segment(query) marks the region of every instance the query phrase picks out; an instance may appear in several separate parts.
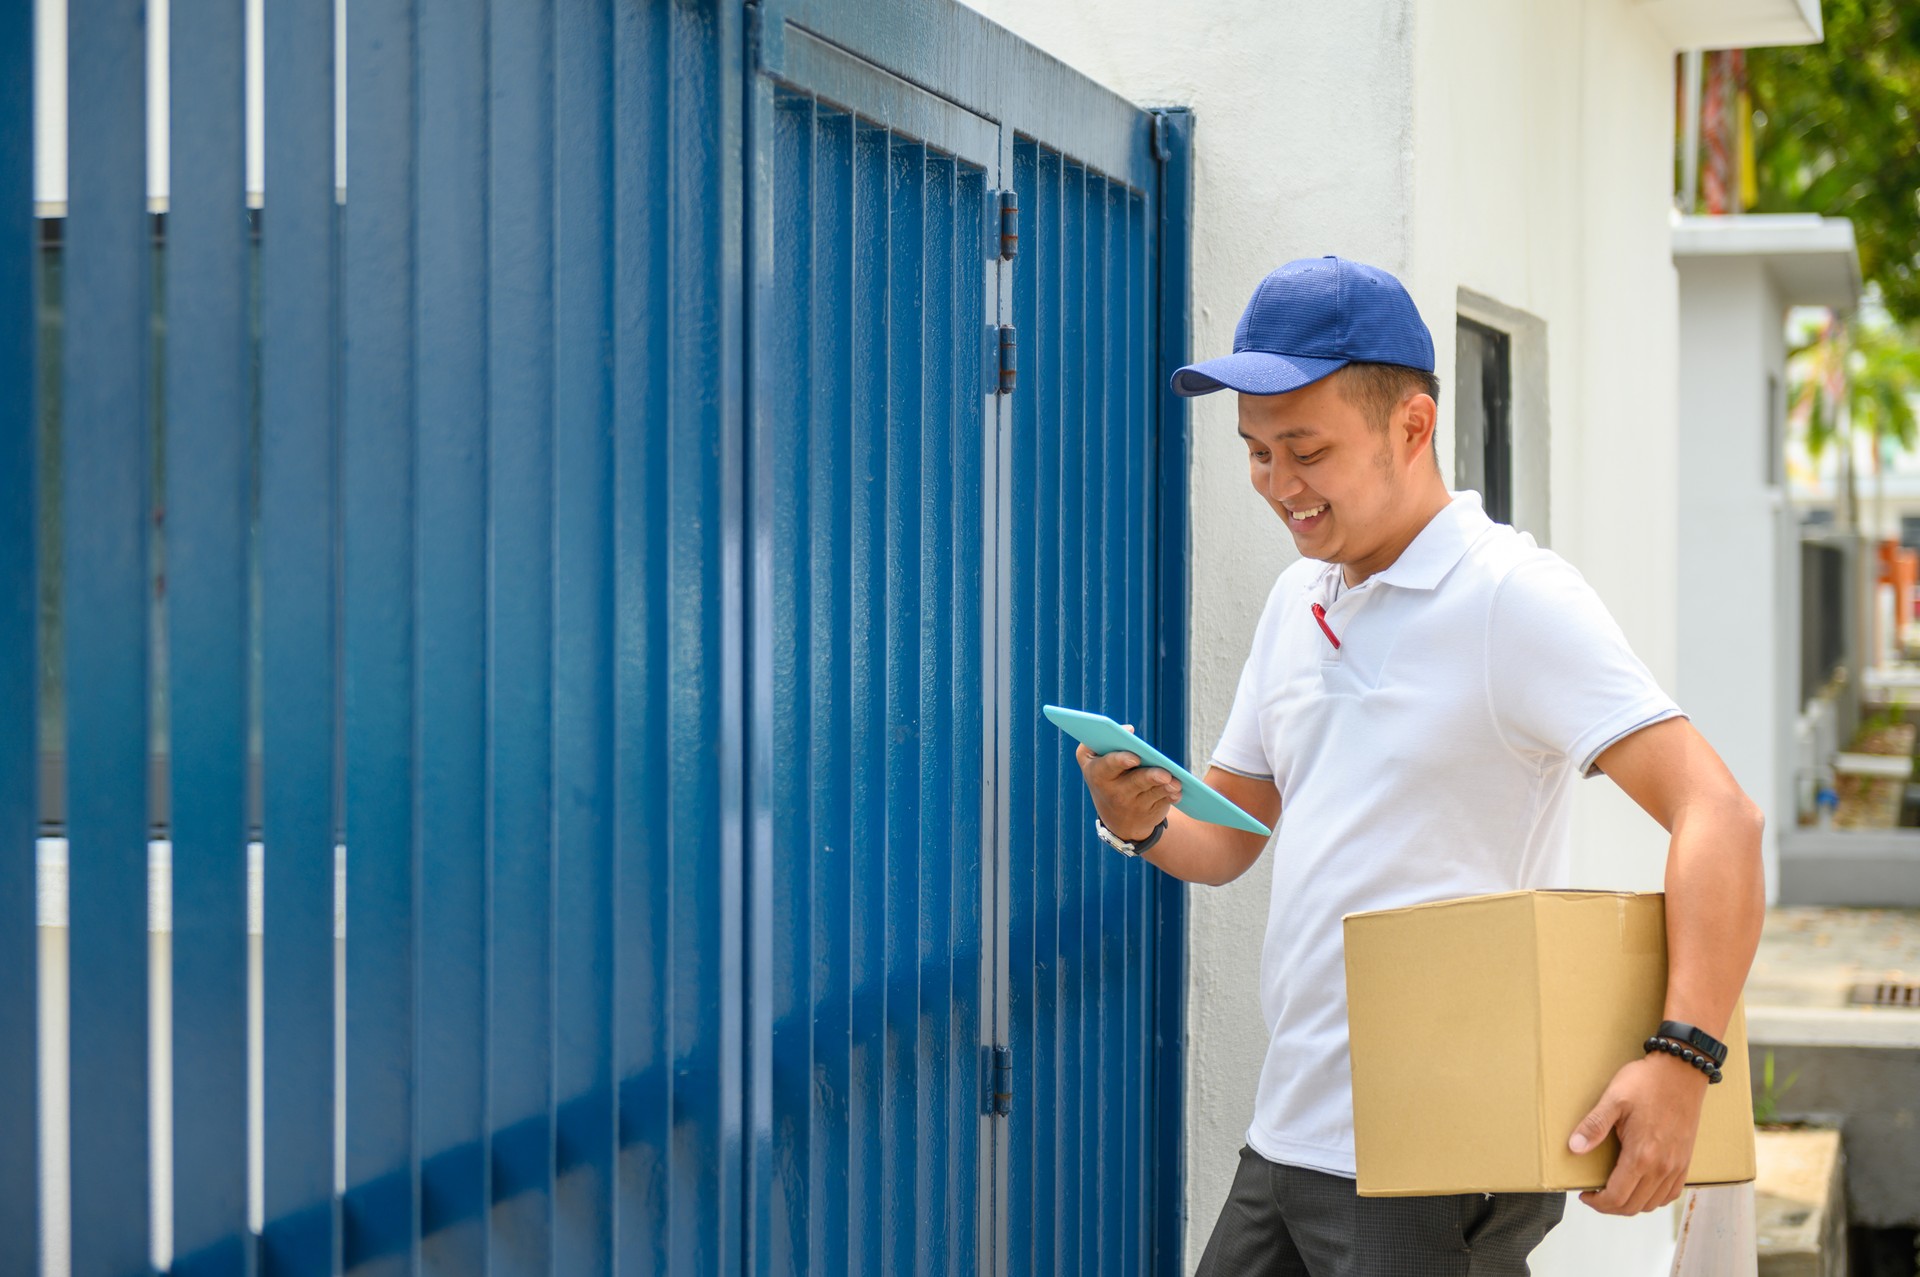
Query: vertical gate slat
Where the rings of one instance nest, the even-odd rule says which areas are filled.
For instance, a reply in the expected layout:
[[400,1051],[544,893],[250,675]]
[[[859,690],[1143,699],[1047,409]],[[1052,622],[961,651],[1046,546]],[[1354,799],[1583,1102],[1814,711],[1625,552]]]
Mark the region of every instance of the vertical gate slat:
[[262,906],[263,1210],[261,1265],[264,1277],[322,1277],[333,1272],[337,1248],[335,1188],[335,885],[337,693],[338,382],[337,213],[334,153],[334,18],[331,0],[281,0],[264,10],[265,162],[272,181],[271,224],[261,243],[260,529],[263,902]]
[[947,389],[955,421],[950,455],[955,484],[948,529],[953,598],[969,604],[951,609],[951,668],[945,693],[950,724],[945,752],[952,778],[951,861],[952,1006],[947,1029],[952,1048],[948,1085],[948,1121],[955,1147],[949,1163],[955,1168],[949,1200],[950,1274],[955,1277],[978,1272],[979,1233],[974,1218],[989,1207],[980,1199],[978,1171],[981,1136],[983,1015],[991,1028],[991,1008],[981,1006],[981,965],[986,952],[982,912],[983,858],[992,842],[977,779],[984,774],[988,705],[997,692],[986,680],[982,649],[987,597],[983,561],[999,538],[986,528],[987,422],[994,403],[982,399],[981,345],[968,339],[985,307],[984,261],[986,181],[981,169],[962,165],[955,174],[952,231],[943,250],[952,261],[953,284],[945,349],[951,350],[952,385]]
[[242,1273],[247,1251],[247,1111],[235,1098],[247,1094],[247,861],[245,819],[251,481],[247,219],[244,184],[244,29],[239,0],[175,0],[171,7],[171,196],[167,222],[165,503],[172,868],[173,1271],[184,1274]]
[[[852,285],[855,251],[852,218],[852,116],[816,109],[812,150],[810,232],[812,298],[820,316],[847,316],[847,322],[807,323],[811,420],[817,437],[810,459],[809,538],[815,566],[810,625],[813,744],[823,758],[851,759],[852,703],[854,473],[859,459],[849,431],[853,418],[851,331],[857,324]],[[815,1008],[814,1067],[819,1081],[808,1180],[812,1239],[807,1270],[822,1276],[852,1272],[849,1197],[856,1193],[852,1159],[853,854],[855,821],[850,772],[845,766],[820,769],[810,784],[816,905],[813,921],[814,966],[808,976]]]
[[[678,838],[697,839],[701,830],[685,827],[670,784],[662,785],[674,736],[671,602],[684,590],[689,626],[698,631],[703,598],[698,571],[690,582],[673,575],[667,504],[686,477],[671,472],[670,375],[661,356],[671,332],[667,308],[673,247],[665,205],[670,197],[670,160],[676,139],[665,83],[672,53],[667,6],[616,6],[614,21],[614,337],[616,707],[614,788],[616,879],[615,1077],[618,1087],[617,1271],[624,1277],[671,1271],[672,1217],[683,1204],[674,1172],[672,1116],[675,1065],[672,1026],[675,946],[697,944],[697,936],[680,932],[674,912],[673,855]],[[696,685],[685,692],[696,706],[703,689]],[[697,492],[689,514],[701,523]]]
[[[1099,671],[1098,705],[1145,730],[1122,676],[1128,619],[1120,606],[1128,592],[1124,556],[1128,510],[1111,497],[1125,468],[1124,440],[1113,430],[1115,346],[1107,256],[1108,222],[1107,179],[1088,172],[1085,190],[1086,317],[1089,461],[1087,498],[1100,549],[1093,562],[1098,567],[1098,620],[1089,624],[1087,658]],[[1091,926],[1087,960],[1092,1060],[1090,1066],[1094,1112],[1089,1115],[1088,1184],[1095,1186],[1087,1214],[1089,1234],[1097,1241],[1089,1249],[1090,1266],[1097,1274],[1115,1271],[1119,1192],[1115,1174],[1126,1131],[1114,1121],[1118,1104],[1119,1026],[1117,996],[1123,982],[1116,942],[1123,936],[1113,905],[1114,890],[1128,864],[1083,841],[1089,873],[1087,901]]]
[[331,0],[280,0],[264,9],[265,160],[273,191],[261,242],[260,530],[263,903],[262,908],[262,1272],[265,1277],[322,1277],[333,1272],[338,1245],[335,1203],[335,886],[337,695],[338,382],[337,213],[334,158],[335,34]]
[[415,852],[416,692],[414,613],[415,152],[412,122],[415,109],[415,17],[412,1],[348,0],[347,198],[344,229],[343,634],[347,885],[346,1194],[343,1206],[343,1265],[355,1277],[409,1274],[418,1236],[414,1015],[416,1010]]
[[915,1099],[920,1202],[917,1215],[925,1232],[916,1251],[917,1272],[944,1273],[951,1239],[947,1215],[947,1172],[952,1134],[944,1101],[950,1089],[955,958],[951,864],[967,853],[952,837],[953,775],[965,762],[951,753],[943,726],[953,723],[951,635],[966,624],[955,612],[951,532],[956,485],[952,450],[954,427],[951,359],[952,263],[952,164],[924,149],[919,173],[920,215],[915,237],[922,283],[918,300],[919,347],[915,361],[921,409],[918,521],[917,601],[919,665],[914,740],[917,755],[919,838],[913,853],[920,866],[920,940],[915,961],[917,1092]]
[[0,400],[0,720],[8,724],[0,739],[0,1127],[13,1133],[0,1147],[0,1272],[38,1272],[40,1193],[37,1088],[37,761],[40,753],[37,672],[38,575],[36,569],[41,504],[37,492],[36,311],[33,280],[34,18],[32,5],[13,4],[0,11],[0,384],[17,388]]
[[849,906],[851,1052],[849,1197],[855,1273],[874,1275],[888,1272],[889,1253],[883,1250],[893,1165],[888,1156],[886,1008],[887,960],[887,758],[888,594],[886,582],[888,475],[888,354],[879,317],[886,315],[888,279],[888,133],[882,128],[857,120],[850,123],[852,147],[848,174],[851,318],[850,380],[852,472],[850,579],[851,716],[845,741],[851,779],[852,858]]
[[[1025,589],[1036,579],[1042,558],[1038,524],[1040,508],[1032,479],[1038,472],[1037,428],[1008,431],[1008,510],[1010,611],[1006,619],[1008,699],[1011,708],[1006,749],[1009,823],[1008,872],[1008,1008],[1013,1090],[1032,1098],[1033,1118],[1008,1124],[1007,1235],[1008,1271],[1038,1271],[1034,1229],[1036,1121],[1045,1108],[1039,1087],[1034,1008],[1041,965],[1035,904],[1040,864],[1043,784],[1035,766],[1043,727],[1051,728],[1036,710],[1044,701],[1032,655],[1039,650],[1037,608]],[[1015,144],[1008,182],[1027,218],[1037,218],[1037,155],[1033,143],[1021,139]],[[1028,245],[1026,269],[1011,271],[1011,312],[1017,323],[1028,324],[1030,346],[1039,339],[1028,317],[1033,314],[1040,243]],[[1036,421],[1037,360],[1029,360],[1027,376],[1017,379],[1010,414],[1016,422]]]
[[488,16],[488,340],[488,542],[487,625],[493,639],[487,666],[489,903],[486,1103],[491,1175],[489,1252],[494,1274],[534,1277],[552,1270],[553,1110],[553,727],[553,327],[552,4],[493,1]]
[[885,580],[886,584],[885,871],[886,892],[885,1087],[882,1097],[887,1273],[914,1273],[924,1213],[916,1121],[921,1072],[917,1035],[920,899],[918,802],[920,762],[918,751],[920,654],[918,581],[921,414],[920,391],[920,209],[923,148],[892,136],[887,160],[887,358]]
[[[1063,162],[1061,202],[1062,279],[1060,318],[1062,330],[1061,396],[1062,484],[1061,536],[1062,678],[1078,707],[1094,704],[1100,692],[1089,639],[1090,588],[1098,584],[1087,531],[1090,443],[1087,419],[1085,280],[1085,170],[1079,163]],[[1087,1211],[1092,1201],[1094,1168],[1089,1164],[1087,1133],[1094,1090],[1088,1083],[1093,1048],[1088,1029],[1087,951],[1089,946],[1088,865],[1082,815],[1088,804],[1084,789],[1062,763],[1065,809],[1060,840],[1062,932],[1062,1085],[1070,1089],[1058,1152],[1063,1166],[1073,1170],[1064,1187],[1062,1257],[1071,1256],[1077,1272],[1090,1246]]]
[[68,10],[69,211],[66,228],[61,517],[69,859],[70,1096],[84,1099],[70,1105],[71,1263],[77,1277],[147,1271],[149,1263],[148,934],[147,866],[149,731],[149,523],[152,447],[149,403],[151,246],[146,205],[145,21],[141,0],[80,0]]
[[554,452],[553,715],[555,892],[554,972],[556,1151],[554,1272],[602,1277],[613,1272],[614,1104],[613,633],[614,621],[612,381],[612,6],[602,3],[556,5],[554,84]]
[[417,867],[416,1118],[420,1164],[420,1262],[422,1273],[466,1274],[485,1271],[488,1180],[485,1095],[487,970],[486,631],[487,420],[487,27],[483,0],[419,0],[416,280],[416,557],[417,765],[414,800]]
[[[1142,998],[1152,953],[1141,907],[1153,889],[1150,874],[1143,872],[1126,874],[1123,908],[1124,977],[1120,994],[1125,1008],[1122,1040],[1136,1046],[1123,1054],[1124,1070],[1119,1085],[1127,1120],[1121,1193],[1129,1219],[1148,1208],[1149,1199],[1144,1173],[1151,1093],[1144,1078],[1145,1048],[1151,1049],[1152,1020]],[[1143,255],[1138,231],[1142,198],[1114,185],[1121,233],[1114,242],[1113,272],[1121,295],[1123,357],[1114,373],[1125,400],[1121,428],[1128,464],[1122,489],[1134,511],[1152,511],[1154,499],[1147,479],[1154,471],[1141,410],[1148,397],[1153,364],[1145,339],[1144,302],[1138,274]],[[1151,540],[1143,518],[1129,519],[1125,579],[1133,584],[1127,616],[1126,677],[1134,712],[1141,714],[1154,740],[1163,737],[1163,725],[1151,700],[1152,688],[1145,653],[1152,649],[1155,629],[1146,545]],[[1132,1225],[1123,1229],[1120,1270],[1133,1275],[1142,1272],[1142,1229]]]
[[[1066,1082],[1062,1002],[1065,986],[1066,938],[1061,899],[1071,791],[1070,762],[1045,745],[1035,758],[1037,775],[1052,775],[1037,809],[1034,918],[1037,930],[1033,1052],[1036,1139],[1033,1214],[1036,1272],[1056,1272],[1068,1253],[1063,1247],[1068,1187],[1060,1152],[1070,1089]],[[1067,453],[1060,382],[1062,325],[1061,166],[1057,153],[1041,151],[1037,167],[1031,268],[1037,284],[1028,326],[1034,333],[1036,400],[1031,418],[1040,453],[1035,475],[1039,521],[1037,591],[1032,603],[1038,631],[1032,650],[1044,701],[1063,705],[1077,698],[1078,688],[1068,683],[1063,659],[1065,560],[1062,548],[1066,516],[1061,495]]]
[[816,861],[827,849],[813,825],[810,786],[826,779],[798,760],[831,757],[831,746],[818,739],[810,598],[834,569],[832,562],[817,564],[811,495],[816,452],[831,439],[817,439],[807,411],[812,374],[806,299],[811,296],[814,106],[810,98],[779,93],[772,104],[770,145],[775,199],[758,234],[771,233],[768,287],[761,292],[762,365],[755,375],[761,403],[754,420],[755,610],[755,723],[766,725],[755,744],[754,785],[766,788],[764,829],[756,819],[756,879],[768,888],[754,912],[767,914],[772,950],[765,968],[769,987],[770,1193],[766,1260],[773,1273],[806,1273],[810,1256],[813,1068],[813,955],[818,899]]

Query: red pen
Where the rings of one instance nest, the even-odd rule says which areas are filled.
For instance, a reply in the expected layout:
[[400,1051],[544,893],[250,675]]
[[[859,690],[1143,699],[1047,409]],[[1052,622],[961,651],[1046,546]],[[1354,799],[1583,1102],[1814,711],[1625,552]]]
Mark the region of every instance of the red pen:
[[1325,616],[1325,608],[1317,602],[1311,605],[1312,612],[1317,623],[1336,651],[1341,647],[1340,641],[1328,625]]

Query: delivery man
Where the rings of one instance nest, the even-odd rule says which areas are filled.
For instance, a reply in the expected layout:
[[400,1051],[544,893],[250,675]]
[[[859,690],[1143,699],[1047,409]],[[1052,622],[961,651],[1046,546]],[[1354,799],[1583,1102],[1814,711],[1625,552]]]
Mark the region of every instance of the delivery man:
[[[1253,488],[1287,526],[1303,559],[1282,570],[1267,601],[1206,781],[1275,831],[1270,839],[1191,819],[1175,809],[1177,780],[1129,754],[1077,751],[1105,842],[1187,882],[1228,884],[1272,845],[1273,884],[1259,987],[1269,1040],[1245,1150],[1199,1268],[1202,1277],[1526,1274],[1528,1255],[1562,1216],[1564,1194],[1360,1199],[1356,1191],[1341,922],[1343,914],[1462,896],[1570,884],[1569,805],[1577,778],[1605,774],[1671,833],[1665,880],[1670,974],[1659,1046],[1623,1068],[1568,1140],[1578,1154],[1617,1134],[1622,1152],[1605,1189],[1580,1195],[1594,1210],[1626,1216],[1670,1204],[1681,1192],[1714,1059],[1757,947],[1764,912],[1760,811],[1639,660],[1594,591],[1567,562],[1484,514],[1476,493],[1448,493],[1434,450],[1438,391],[1432,337],[1403,286],[1385,271],[1329,256],[1287,263],[1260,282],[1240,321],[1231,354],[1178,370],[1173,389],[1189,396],[1233,389]],[[1635,518],[1634,493],[1620,493],[1618,518]]]

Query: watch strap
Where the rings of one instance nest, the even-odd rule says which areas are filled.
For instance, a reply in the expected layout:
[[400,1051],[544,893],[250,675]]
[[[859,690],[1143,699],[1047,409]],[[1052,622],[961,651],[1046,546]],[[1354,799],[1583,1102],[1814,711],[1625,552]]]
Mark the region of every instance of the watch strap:
[[1724,1067],[1728,1054],[1728,1048],[1723,1042],[1695,1026],[1684,1022],[1663,1020],[1655,1032],[1655,1036],[1666,1038],[1689,1046],[1711,1059],[1716,1067]]
[[1129,841],[1121,838],[1104,825],[1103,821],[1096,817],[1095,826],[1097,836],[1116,850],[1129,857],[1136,857],[1151,849],[1168,829],[1168,822],[1165,818],[1145,837],[1137,841]]

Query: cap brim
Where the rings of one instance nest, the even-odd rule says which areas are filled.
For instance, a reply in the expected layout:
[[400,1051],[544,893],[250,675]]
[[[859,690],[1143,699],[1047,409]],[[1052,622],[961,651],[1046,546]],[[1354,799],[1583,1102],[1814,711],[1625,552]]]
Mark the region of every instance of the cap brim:
[[1181,396],[1194,397],[1225,389],[1254,394],[1281,394],[1306,386],[1347,365],[1351,360],[1286,355],[1263,351],[1243,351],[1180,368],[1172,377],[1172,390]]

